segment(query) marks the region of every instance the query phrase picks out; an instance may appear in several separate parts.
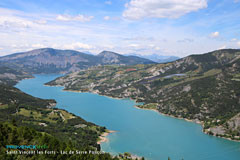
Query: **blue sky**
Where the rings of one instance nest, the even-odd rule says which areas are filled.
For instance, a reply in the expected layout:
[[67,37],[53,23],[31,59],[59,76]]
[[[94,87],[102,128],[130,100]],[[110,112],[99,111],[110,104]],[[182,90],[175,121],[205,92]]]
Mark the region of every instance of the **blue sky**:
[[41,0],[0,0],[0,56],[6,55],[12,53],[46,47],[51,47],[61,49],[72,49],[80,51],[87,51],[96,54],[104,50],[114,51],[123,54],[128,54],[135,53],[145,55],[150,54],[169,55],[173,55],[182,57],[191,54],[205,53],[213,50],[227,48],[240,48],[240,0],[139,0]]

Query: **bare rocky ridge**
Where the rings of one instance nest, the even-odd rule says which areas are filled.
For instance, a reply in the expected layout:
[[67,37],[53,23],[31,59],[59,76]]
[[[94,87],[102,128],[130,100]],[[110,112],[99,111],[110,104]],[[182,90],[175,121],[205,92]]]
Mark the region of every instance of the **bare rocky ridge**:
[[13,85],[17,83],[19,81],[26,78],[32,78],[33,76],[25,72],[24,72],[17,70],[12,69],[7,67],[1,66],[0,67],[0,84],[4,84]]

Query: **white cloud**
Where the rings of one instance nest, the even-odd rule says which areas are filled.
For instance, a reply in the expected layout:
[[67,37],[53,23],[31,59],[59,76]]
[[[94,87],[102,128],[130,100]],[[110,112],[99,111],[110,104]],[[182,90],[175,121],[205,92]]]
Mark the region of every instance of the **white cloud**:
[[240,2],[240,0],[234,0],[234,3],[236,3]]
[[48,22],[45,20],[36,20],[35,23],[40,24],[46,24]]
[[13,48],[29,48],[30,45],[26,43],[24,44],[19,44],[21,45],[17,44],[19,45],[13,44],[10,46]]
[[226,49],[228,47],[225,45],[222,46],[217,49],[221,50],[222,49]]
[[40,28],[44,26],[47,22],[48,21],[43,18],[39,18],[39,17],[34,15],[31,18],[25,15],[24,14],[23,12],[7,9],[0,8],[0,29],[2,29],[6,32],[11,32],[11,31],[15,32],[24,31],[29,31],[30,28],[34,28],[36,32],[36,28]]
[[138,44],[130,44],[127,46],[135,48],[139,48],[141,46]]
[[232,40],[231,38],[231,42],[236,42],[237,40],[237,38],[233,38]]
[[123,13],[123,17],[130,19],[135,20],[147,17],[154,18],[177,18],[186,14],[190,12],[196,11],[207,7],[207,0],[131,0],[130,2],[125,4],[126,9]]
[[240,48],[240,41],[238,41],[237,44]]
[[152,48],[155,47],[155,46],[156,45],[152,44],[147,45]]
[[110,20],[110,16],[106,16],[105,15],[104,20]]
[[162,48],[158,47],[153,48],[158,51],[161,50],[161,49]]
[[10,16],[0,16],[0,27],[3,28],[7,29],[11,28],[9,29],[14,28],[22,29],[24,28],[28,28],[33,25],[33,22],[19,18],[14,17]]
[[211,33],[210,36],[212,38],[216,38],[220,36],[220,33],[216,31],[216,32]]
[[16,44],[12,44],[11,46],[12,48],[16,48],[18,46]]
[[105,4],[110,5],[112,4],[112,1],[108,0],[109,1],[105,1]]
[[176,42],[183,43],[190,43],[194,42],[194,39],[189,38],[186,38],[179,40]]
[[93,16],[79,15],[75,16],[65,15],[58,15],[56,18],[57,20],[62,21],[74,21],[87,22],[91,21],[94,17]]
[[45,48],[46,46],[42,44],[35,44],[31,45],[33,48]]
[[74,42],[76,43],[68,44],[64,45],[63,48],[66,49],[78,50],[81,49],[89,49],[87,50],[92,49],[94,48],[94,47],[88,44],[86,44],[79,42]]
[[[27,51],[25,50],[23,50],[19,48],[15,48],[17,49],[12,49],[12,53],[20,52]],[[29,49],[27,50],[32,50],[33,49]]]
[[103,44],[102,46],[105,50],[107,48],[108,49],[112,49],[116,46],[108,44]]

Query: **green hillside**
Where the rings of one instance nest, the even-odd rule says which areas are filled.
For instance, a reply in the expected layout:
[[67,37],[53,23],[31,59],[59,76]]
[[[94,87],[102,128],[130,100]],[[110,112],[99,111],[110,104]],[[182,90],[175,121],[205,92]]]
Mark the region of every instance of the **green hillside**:
[[[77,116],[64,110],[55,108],[56,102],[54,99],[46,100],[34,97],[25,93],[14,87],[9,86],[16,83],[17,79],[13,80],[15,81],[0,83],[0,155],[0,159],[8,160],[23,159],[45,159],[49,160],[62,159],[78,159],[80,160],[85,159],[94,160],[127,159],[131,159],[131,157],[125,156],[114,157],[107,153],[97,152],[101,150],[100,146],[97,142],[99,141],[99,137],[102,133],[107,131],[105,127],[98,126],[90,122],[88,122]],[[19,146],[24,145],[30,145],[47,146],[47,148],[37,149],[39,151],[43,151],[43,154],[26,154],[22,155],[21,152],[25,151],[26,153],[34,151],[37,152],[36,150],[23,149],[7,149],[5,145],[15,145]],[[71,151],[75,151],[75,154],[71,155],[61,154],[60,151]],[[86,154],[77,154],[76,151],[81,151]],[[0,75],[5,73],[2,70]],[[101,153],[99,154],[94,154],[94,152]],[[7,154],[7,150],[11,154]],[[55,151],[53,155],[51,151]]]
[[[109,160],[114,159],[108,154],[60,154],[63,153],[69,153],[69,151],[74,151],[76,152],[80,150],[88,152],[90,150],[87,148],[80,148],[76,146],[70,141],[63,141],[51,135],[44,132],[40,132],[28,127],[19,127],[14,123],[4,123],[0,122],[0,149],[1,147],[0,155],[0,159],[10,160],[21,159],[28,160],[33,159],[40,160],[44,159],[48,160],[55,159],[67,159],[71,160],[76,159],[83,160],[81,159],[96,160]],[[33,145],[39,148],[35,149],[8,149],[6,146],[11,144],[18,145],[24,145],[28,146]],[[6,152],[11,153],[18,153],[16,154],[6,154]],[[24,151],[27,154],[19,154]],[[115,158],[116,160],[119,158]]]

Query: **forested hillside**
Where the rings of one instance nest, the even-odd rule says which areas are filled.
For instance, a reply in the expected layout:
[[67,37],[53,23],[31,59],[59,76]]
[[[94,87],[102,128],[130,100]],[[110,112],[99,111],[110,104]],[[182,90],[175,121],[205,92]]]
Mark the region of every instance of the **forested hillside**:
[[[105,127],[98,126],[90,122],[88,122],[77,116],[64,110],[55,108],[56,102],[54,99],[46,100],[34,97],[23,92],[16,88],[11,86],[17,83],[18,80],[23,79],[19,77],[19,78],[1,82],[0,85],[0,159],[7,159],[11,160],[20,159],[46,159],[50,160],[61,159],[87,159],[91,160],[120,159],[132,159],[128,156],[120,156],[114,157],[107,153],[96,154],[93,152],[97,152],[101,150],[100,146],[97,142],[99,141],[99,137],[102,133],[107,131]],[[47,146],[47,148],[39,149],[37,151],[43,151],[43,154],[20,154],[20,151],[25,151],[30,152],[35,150],[7,149],[5,145],[13,145],[18,146],[25,145],[29,146],[30,145]],[[86,151],[86,154],[74,154],[72,155],[60,154],[60,151]],[[10,71],[12,75],[22,73],[11,69],[5,68],[5,70],[1,70],[0,75],[7,73]],[[7,154],[7,151],[12,151],[12,154]],[[53,150],[55,154],[51,154]],[[15,155],[13,151],[17,152]]]
[[[114,159],[116,160],[119,158],[112,158],[110,154],[65,154],[71,151],[80,151],[84,151],[89,152],[89,148],[80,148],[78,147],[70,141],[63,141],[51,135],[44,132],[40,132],[28,127],[24,126],[18,127],[15,122],[9,123],[4,123],[0,122],[0,149],[1,147],[0,155],[0,159],[14,159],[12,160],[19,159],[29,160],[32,159],[36,159],[40,160],[45,159],[51,160],[50,159],[75,159],[100,160],[110,160]],[[36,147],[30,150],[24,149],[7,149],[6,145],[24,145],[28,146],[32,145]],[[17,154],[6,154],[7,150],[9,152],[17,152]],[[24,152],[28,154],[21,154],[19,153]]]

